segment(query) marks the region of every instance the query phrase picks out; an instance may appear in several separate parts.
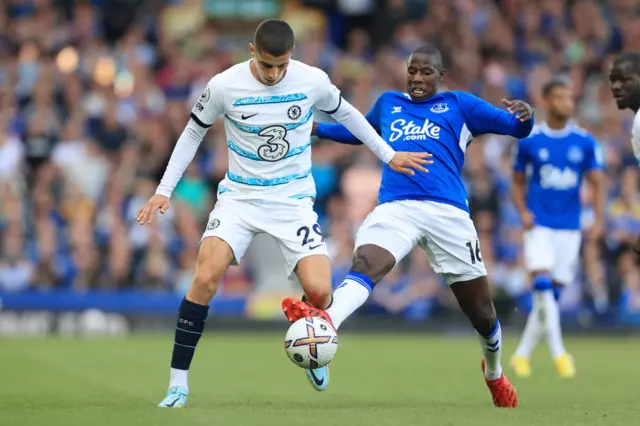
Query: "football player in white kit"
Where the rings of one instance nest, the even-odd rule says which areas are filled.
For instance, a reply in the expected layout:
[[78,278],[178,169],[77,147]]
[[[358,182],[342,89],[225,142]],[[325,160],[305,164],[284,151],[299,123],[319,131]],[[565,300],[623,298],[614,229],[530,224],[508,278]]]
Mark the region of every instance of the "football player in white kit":
[[[630,109],[634,112],[635,116],[633,121],[631,143],[634,154],[640,166],[640,53],[632,52],[628,52],[619,55],[615,58],[609,74],[610,89],[618,107],[620,110]],[[634,248],[635,253],[640,259],[640,236],[639,236]]]
[[334,119],[342,123],[370,148],[377,157],[398,172],[414,174],[414,169],[424,172],[430,154],[396,152],[384,142],[363,116],[345,100],[323,71],[290,59],[295,44],[292,28],[285,21],[269,20],[259,24],[250,48],[253,59],[234,66],[212,78],[191,112],[191,118],[175,147],[164,175],[155,194],[138,213],[137,220],[140,224],[151,223],[158,209],[163,214],[169,207],[169,197],[194,156],[207,130],[218,117],[223,117],[229,151],[229,169],[218,190],[218,199],[201,241],[195,275],[188,291],[179,308],[171,366],[169,392],[159,407],[179,408],[186,406],[188,392],[187,374],[208,313],[208,306],[228,265],[238,264],[256,233],[267,233],[274,237],[285,259],[288,274],[296,273],[309,302],[322,310],[331,304],[331,274],[327,249],[313,209],[315,187],[311,172],[310,136],[313,122],[313,107],[330,114]]

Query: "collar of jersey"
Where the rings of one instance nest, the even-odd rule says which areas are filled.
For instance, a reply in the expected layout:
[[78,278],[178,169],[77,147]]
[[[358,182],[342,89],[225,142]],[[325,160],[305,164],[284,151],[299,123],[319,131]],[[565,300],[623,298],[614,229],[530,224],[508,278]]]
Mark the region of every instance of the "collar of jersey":
[[569,123],[562,129],[552,129],[548,126],[546,122],[542,122],[540,125],[540,129],[542,133],[549,137],[556,138],[561,138],[565,137],[571,133],[571,123]]

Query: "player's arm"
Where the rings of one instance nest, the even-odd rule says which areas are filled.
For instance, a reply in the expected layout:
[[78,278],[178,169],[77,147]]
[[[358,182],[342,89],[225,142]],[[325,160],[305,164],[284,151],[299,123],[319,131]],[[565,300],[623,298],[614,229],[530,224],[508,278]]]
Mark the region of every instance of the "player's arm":
[[433,155],[425,153],[395,152],[380,136],[359,111],[343,99],[338,89],[327,78],[322,87],[322,91],[315,105],[324,112],[330,115],[341,124],[356,138],[369,148],[377,157],[395,171],[412,175],[416,173],[412,169],[427,172],[423,165],[432,163],[428,158]]
[[136,217],[136,221],[141,224],[149,223],[153,221],[157,210],[164,214],[170,206],[169,200],[173,191],[187,168],[193,159],[206,133],[216,119],[223,113],[221,92],[217,87],[217,82],[214,77],[208,84],[205,90],[192,109],[190,119],[178,140],[175,146],[164,174],[154,196],[140,209]]
[[602,164],[602,157],[601,152],[594,140],[590,140],[590,146],[584,159],[586,172],[585,176],[591,187],[592,192],[594,196],[594,222],[588,232],[588,237],[593,240],[598,239],[603,230],[606,200],[606,192],[601,170]]
[[[314,123],[312,134],[324,139],[328,139],[340,143],[354,145],[362,145],[362,142],[357,138],[341,123]],[[365,117],[368,123],[375,129],[378,134],[380,133],[380,108],[379,106],[381,97],[379,98],[371,110],[367,113]]]
[[527,189],[526,172],[527,160],[525,144],[524,140],[519,140],[515,147],[516,151],[514,156],[513,167],[513,172],[511,190],[511,196],[514,204],[520,216],[523,227],[527,230],[533,227],[535,219],[533,215],[528,208],[526,204],[526,193]]
[[469,94],[460,94],[460,105],[471,133],[475,136],[483,134],[498,134],[511,136],[520,139],[527,137],[530,133],[534,124],[534,112],[532,107],[528,104],[522,101],[517,100],[513,101],[503,99],[503,103],[508,107],[507,111],[502,110],[481,99]]

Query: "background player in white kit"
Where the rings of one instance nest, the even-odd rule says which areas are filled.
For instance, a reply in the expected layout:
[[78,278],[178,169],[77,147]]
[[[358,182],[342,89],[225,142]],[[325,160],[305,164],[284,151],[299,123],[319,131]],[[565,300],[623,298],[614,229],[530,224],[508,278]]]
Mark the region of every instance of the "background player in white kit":
[[[634,154],[640,166],[640,53],[631,52],[621,54],[615,58],[609,74],[609,79],[611,91],[614,98],[619,109],[623,110],[627,109],[631,109],[635,115],[633,123],[631,141]],[[640,234],[633,249],[640,261]]]
[[324,72],[291,59],[294,43],[293,31],[286,22],[270,19],[259,25],[250,49],[253,59],[237,65],[213,77],[191,112],[191,119],[177,143],[156,194],[138,213],[137,219],[140,224],[151,223],[157,209],[163,213],[168,209],[171,193],[194,156],[205,133],[217,118],[223,116],[229,151],[229,171],[219,186],[217,203],[211,214],[201,242],[195,274],[189,290],[179,308],[171,366],[169,392],[159,406],[177,408],[186,406],[188,391],[187,374],[208,313],[208,305],[229,265],[239,262],[256,233],[267,233],[275,238],[284,256],[288,273],[296,273],[309,301],[319,308],[329,307],[331,300],[331,274],[327,250],[313,208],[315,186],[311,173],[310,135],[313,121],[312,107],[326,112],[350,129],[384,162],[396,171],[413,174],[412,168],[426,172],[420,164],[428,164],[428,154],[410,153],[397,153],[384,142],[358,111],[345,101]]
[[524,253],[526,268],[532,279],[533,304],[519,345],[511,361],[511,365],[517,375],[525,378],[531,374],[530,356],[541,337],[545,335],[559,375],[566,378],[575,376],[574,360],[566,351],[563,343],[558,301],[562,287],[573,284],[578,269],[581,245],[581,209],[580,190],[582,178],[586,177],[593,188],[595,220],[587,235],[592,240],[596,240],[602,231],[604,219],[605,193],[601,178],[599,152],[595,141],[585,130],[570,122],[575,109],[572,91],[568,82],[555,78],[544,85],[542,93],[547,112],[546,121],[534,127],[528,138],[518,141],[513,167],[512,197],[525,229],[524,240]]

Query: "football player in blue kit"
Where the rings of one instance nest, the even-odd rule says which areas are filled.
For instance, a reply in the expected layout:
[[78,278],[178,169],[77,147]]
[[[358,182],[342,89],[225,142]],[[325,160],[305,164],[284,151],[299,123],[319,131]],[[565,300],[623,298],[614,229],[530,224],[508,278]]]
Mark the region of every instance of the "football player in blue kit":
[[[474,137],[483,134],[501,134],[519,138],[528,136],[533,126],[534,116],[531,106],[521,101],[502,100],[509,111],[501,110],[474,96],[463,92],[438,92],[445,73],[441,54],[435,47],[429,45],[416,49],[407,61],[407,93],[390,91],[382,94],[366,117],[371,124],[395,150],[433,153],[433,162],[428,173],[398,174],[384,165],[378,205],[367,217],[357,233],[354,258],[350,272],[333,293],[333,303],[324,312],[303,301],[284,299],[285,313],[290,320],[311,316],[328,317],[336,328],[367,300],[374,286],[417,245],[426,251],[433,269],[446,280],[464,312],[479,335],[483,352],[482,369],[496,407],[517,407],[518,401],[515,389],[503,374],[500,359],[502,346],[501,329],[491,297],[476,230],[470,216],[466,191],[461,176],[465,152]],[[341,124],[315,124],[315,134],[319,137],[349,144],[360,144],[358,140]],[[324,390],[328,382],[327,367],[313,370],[311,380],[316,381],[316,389]]]
[[562,338],[558,301],[561,288],[573,283],[578,269],[582,235],[581,230],[581,211],[580,188],[584,176],[593,188],[595,221],[589,230],[589,239],[597,239],[603,227],[606,195],[602,183],[598,148],[595,141],[588,132],[570,121],[575,109],[572,91],[568,82],[561,79],[553,79],[545,84],[542,91],[546,112],[546,121],[535,125],[529,137],[518,141],[513,167],[512,197],[525,229],[524,240],[525,267],[532,278],[533,305],[519,345],[510,363],[517,376],[524,377],[531,376],[530,357],[540,337],[545,336],[559,375],[564,378],[572,378],[576,372],[572,357],[566,352]]

